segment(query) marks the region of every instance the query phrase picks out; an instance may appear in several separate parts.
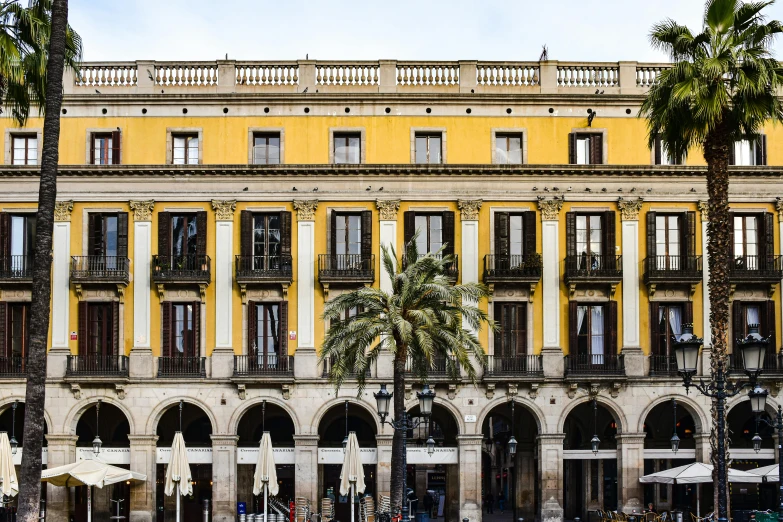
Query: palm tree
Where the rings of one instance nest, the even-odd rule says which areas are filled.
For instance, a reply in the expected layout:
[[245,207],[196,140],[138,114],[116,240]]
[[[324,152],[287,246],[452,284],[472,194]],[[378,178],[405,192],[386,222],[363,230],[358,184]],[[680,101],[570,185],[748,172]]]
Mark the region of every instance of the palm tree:
[[[486,358],[484,351],[475,333],[486,323],[492,330],[496,326],[475,303],[490,295],[486,286],[474,283],[455,285],[450,283],[447,274],[453,259],[449,256],[440,257],[441,252],[419,256],[415,236],[407,245],[406,258],[410,260],[405,268],[398,263],[395,248],[382,246],[382,264],[392,283],[391,293],[372,287],[363,287],[349,293],[343,294],[326,304],[323,317],[331,322],[318,359],[334,361],[329,377],[338,389],[349,377],[356,376],[361,391],[364,386],[366,372],[384,350],[393,356],[393,416],[401,420],[406,413],[405,398],[406,362],[410,360],[412,377],[424,383],[435,360],[445,360],[447,374],[456,380],[461,370],[474,382],[476,377],[473,359],[483,365]],[[391,512],[400,512],[403,500],[403,431],[394,430],[391,463]]]
[[[770,44],[783,29],[779,21],[767,22],[762,12],[775,0],[746,3],[740,0],[707,0],[702,31],[697,34],[669,19],[653,26],[650,37],[653,46],[668,53],[674,63],[670,69],[663,70],[656,79],[641,107],[640,115],[647,118],[650,147],[659,138],[673,157],[684,158],[689,149],[700,147],[707,163],[707,186],[709,199],[708,222],[709,289],[711,310],[710,323],[712,338],[711,374],[726,373],[728,354],[729,296],[729,273],[731,253],[728,195],[729,183],[729,153],[736,140],[756,140],[766,120],[783,121],[783,108],[776,92],[783,83],[783,69],[770,53]],[[717,424],[713,422],[711,438],[713,463],[717,482]],[[717,415],[713,401],[713,419]]]

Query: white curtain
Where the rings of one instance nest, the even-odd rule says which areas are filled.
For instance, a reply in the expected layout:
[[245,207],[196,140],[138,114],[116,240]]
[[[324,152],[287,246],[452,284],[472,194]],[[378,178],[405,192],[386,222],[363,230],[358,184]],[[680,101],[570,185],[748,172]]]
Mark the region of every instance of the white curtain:
[[759,307],[755,306],[747,306],[746,309],[746,317],[747,325],[755,324],[758,325],[760,324]]
[[682,332],[682,308],[675,306],[669,306],[669,326],[672,334],[678,338]]
[[591,307],[591,344],[592,364],[604,364],[604,328],[603,307],[593,306],[595,307]]
[[577,309],[577,334],[581,333],[581,328],[583,323],[585,314],[587,309],[587,307],[583,306],[578,306]]

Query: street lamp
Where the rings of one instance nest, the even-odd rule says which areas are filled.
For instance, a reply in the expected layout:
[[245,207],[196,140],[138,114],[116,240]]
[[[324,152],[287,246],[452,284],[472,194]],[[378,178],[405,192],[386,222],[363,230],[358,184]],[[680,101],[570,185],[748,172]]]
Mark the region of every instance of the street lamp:
[[[382,384],[379,391],[373,394],[376,400],[379,418],[382,424],[387,424],[393,429],[402,433],[403,441],[403,481],[402,488],[403,492],[402,521],[407,522],[409,518],[409,511],[407,497],[407,432],[418,427],[423,422],[428,423],[436,394],[426,383],[421,392],[416,393],[419,404],[420,416],[414,421],[407,412],[403,412],[403,417],[396,420],[389,418],[389,409],[393,393],[387,392],[386,385]],[[435,442],[431,435],[426,441],[427,453],[431,456],[434,452]]]
[[597,400],[594,396],[592,400],[593,405],[594,419],[594,434],[591,440],[591,448],[593,453],[597,456],[599,450],[600,440],[597,434]]
[[99,436],[99,415],[101,404],[101,399],[99,399],[96,405],[96,435],[92,443],[93,449],[93,453],[97,458],[101,450],[102,442]]
[[676,412],[677,404],[676,399],[673,398],[672,401],[674,415],[673,435],[670,440],[671,444],[672,451],[676,454],[679,448],[680,443],[680,439],[677,433],[677,416]]
[[345,452],[347,447],[348,441],[348,402],[346,399],[345,404],[345,436],[342,442],[343,453],[344,452]]
[[512,414],[510,431],[511,435],[508,441],[509,456],[513,459],[517,451],[517,447],[518,443],[513,434],[514,430],[515,402],[512,396],[511,403],[511,412]]
[[18,450],[18,442],[15,436],[15,420],[16,412],[18,405],[18,401],[14,401],[12,405],[12,433],[11,438],[9,442],[11,449],[12,455],[16,455]]

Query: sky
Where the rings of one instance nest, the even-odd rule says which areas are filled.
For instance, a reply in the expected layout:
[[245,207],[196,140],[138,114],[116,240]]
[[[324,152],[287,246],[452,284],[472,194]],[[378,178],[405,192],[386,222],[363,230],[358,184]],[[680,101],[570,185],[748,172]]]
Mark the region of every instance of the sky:
[[[166,60],[199,60],[232,59],[282,60],[309,59],[490,60],[537,61],[543,45],[548,46],[550,59],[566,61],[668,61],[666,56],[650,47],[648,37],[651,25],[669,17],[698,31],[704,4],[702,0],[363,0],[70,0],[70,22],[83,38],[85,61]],[[768,17],[783,20],[783,0],[767,9]],[[778,59],[783,51],[783,37],[774,47]]]

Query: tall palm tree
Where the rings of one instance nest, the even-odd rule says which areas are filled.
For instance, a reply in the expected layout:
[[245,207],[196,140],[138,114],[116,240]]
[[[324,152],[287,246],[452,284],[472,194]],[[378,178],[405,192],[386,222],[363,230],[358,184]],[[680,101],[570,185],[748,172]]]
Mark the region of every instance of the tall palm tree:
[[[711,378],[727,370],[729,310],[729,273],[731,253],[728,197],[730,148],[739,140],[756,140],[766,120],[783,121],[783,107],[776,93],[783,82],[783,69],[770,53],[771,42],[783,29],[779,21],[766,21],[763,12],[775,0],[746,3],[740,0],[707,0],[702,31],[697,34],[669,19],[653,26],[650,37],[653,47],[666,51],[674,63],[670,69],[663,70],[656,79],[641,107],[640,115],[647,118],[650,146],[659,138],[673,157],[684,158],[689,149],[701,148],[707,164],[707,185],[709,200],[708,244],[712,347]],[[711,438],[712,456],[717,481],[718,465],[716,422],[713,422]],[[713,401],[713,417],[718,416]]]
[[[453,261],[452,256],[440,256],[441,252],[419,256],[415,237],[407,244],[406,259],[411,260],[405,268],[398,262],[395,249],[382,246],[382,264],[392,283],[391,293],[373,287],[364,287],[337,297],[325,305],[324,318],[330,321],[330,327],[324,340],[319,360],[333,360],[329,377],[338,389],[347,378],[355,375],[362,390],[366,372],[384,350],[393,356],[393,416],[398,420],[406,416],[405,399],[406,361],[411,360],[411,377],[424,383],[435,360],[446,360],[446,372],[455,380],[462,369],[470,380],[476,379],[474,360],[483,365],[486,358],[484,351],[475,333],[485,324],[494,329],[495,325],[476,304],[490,295],[486,286],[474,283],[454,285],[448,281],[448,270]],[[395,429],[392,444],[390,499],[393,513],[401,510],[403,499],[403,432]]]

